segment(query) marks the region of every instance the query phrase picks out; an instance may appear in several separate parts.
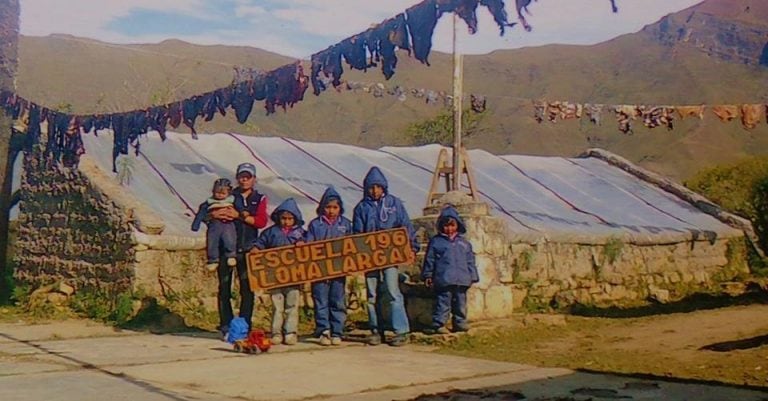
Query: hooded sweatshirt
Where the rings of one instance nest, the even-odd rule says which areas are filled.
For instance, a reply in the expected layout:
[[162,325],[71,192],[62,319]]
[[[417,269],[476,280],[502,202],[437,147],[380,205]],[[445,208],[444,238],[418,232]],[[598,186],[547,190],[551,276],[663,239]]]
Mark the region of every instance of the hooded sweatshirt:
[[[432,237],[429,243],[422,267],[421,278],[425,280],[431,277],[435,287],[440,288],[454,285],[467,287],[479,281],[479,277],[475,262],[474,252],[471,245],[463,236],[466,232],[466,227],[455,208],[448,206],[441,213],[438,219],[438,234]],[[443,233],[443,227],[450,218],[456,219],[458,226],[457,234],[451,238]]]
[[[305,231],[302,227],[304,224],[301,213],[294,199],[289,197],[279,205],[272,213],[270,217],[274,224],[260,234],[256,242],[255,247],[259,249],[266,249],[292,245],[304,239]],[[286,211],[290,213],[295,217],[294,226],[283,229],[280,225],[280,215]]]
[[[310,222],[308,228],[306,238],[308,242],[313,241],[329,239],[341,237],[352,233],[352,222],[347,218],[343,216],[344,212],[342,199],[338,193],[333,187],[328,187],[324,193],[317,209],[317,217]],[[336,199],[340,207],[340,212],[336,219],[331,222],[324,214],[324,210],[329,201]]]
[[[353,218],[353,233],[365,233],[386,230],[394,228],[405,227],[411,240],[412,249],[417,252],[420,246],[417,240],[413,226],[406,210],[401,200],[388,192],[388,183],[380,168],[373,166],[364,178],[364,197],[354,209]],[[385,190],[383,195],[378,201],[371,198],[368,190],[374,185],[379,185]]]

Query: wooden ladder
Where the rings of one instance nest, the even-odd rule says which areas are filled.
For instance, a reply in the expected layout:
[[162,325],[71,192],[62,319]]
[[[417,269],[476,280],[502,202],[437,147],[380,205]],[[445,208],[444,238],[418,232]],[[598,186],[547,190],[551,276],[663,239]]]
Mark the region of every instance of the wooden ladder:
[[[433,176],[427,199],[427,207],[433,206],[438,199],[446,193],[451,191],[453,176],[452,159],[447,149],[443,148],[439,153],[436,167]],[[459,188],[463,189],[464,185],[462,177],[466,177],[466,180],[469,191],[468,193],[474,201],[479,202],[478,193],[473,174],[469,158],[465,148],[462,146],[460,150],[461,168],[460,167]],[[439,192],[438,187],[442,177],[445,183],[445,192]]]

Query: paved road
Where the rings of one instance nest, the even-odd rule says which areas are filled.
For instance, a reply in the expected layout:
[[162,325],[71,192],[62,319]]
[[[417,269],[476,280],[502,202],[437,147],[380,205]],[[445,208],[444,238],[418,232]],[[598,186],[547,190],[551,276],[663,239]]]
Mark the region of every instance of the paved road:
[[[76,321],[33,326],[21,324],[0,324],[0,400],[8,401],[171,400],[409,400],[421,396],[419,400],[519,400],[523,394],[527,400],[549,400],[555,397],[577,400],[723,400],[758,401],[768,399],[768,394],[727,387],[647,381],[616,376],[585,374],[563,369],[542,368],[435,354],[431,348],[411,345],[403,348],[372,347],[350,342],[340,347],[323,348],[310,339],[294,347],[280,346],[263,355],[245,355],[232,352],[228,345],[209,336],[189,334],[159,335],[122,331],[91,323]],[[451,391],[449,395],[427,396]]]

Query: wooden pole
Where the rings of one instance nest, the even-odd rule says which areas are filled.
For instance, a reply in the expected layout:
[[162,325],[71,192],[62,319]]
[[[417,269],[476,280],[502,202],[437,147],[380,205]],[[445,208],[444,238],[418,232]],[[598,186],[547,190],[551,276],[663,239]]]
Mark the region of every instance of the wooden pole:
[[459,27],[457,14],[453,13],[453,18],[453,114],[454,123],[453,126],[454,133],[453,150],[453,177],[452,184],[450,189],[456,191],[461,189],[461,169],[462,125],[463,60],[462,56],[457,49],[457,36]]

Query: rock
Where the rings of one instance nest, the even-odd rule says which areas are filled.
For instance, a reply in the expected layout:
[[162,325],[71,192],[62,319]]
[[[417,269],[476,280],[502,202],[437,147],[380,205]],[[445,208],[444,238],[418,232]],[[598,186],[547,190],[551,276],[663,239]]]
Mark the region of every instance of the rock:
[[731,296],[738,296],[744,294],[747,290],[747,284],[740,282],[725,282],[720,284],[721,289],[727,294]]
[[75,288],[63,282],[61,282],[58,287],[57,290],[58,292],[67,296],[72,296],[75,292]]
[[68,297],[65,295],[61,293],[56,292],[53,292],[46,294],[46,301],[54,305],[63,305],[67,303]]
[[664,289],[659,288],[652,285],[648,287],[649,295],[650,299],[663,304],[669,303],[671,299],[669,291]]

